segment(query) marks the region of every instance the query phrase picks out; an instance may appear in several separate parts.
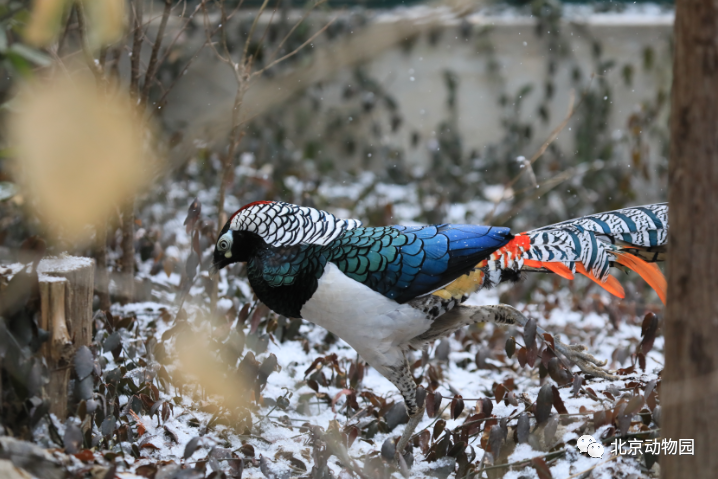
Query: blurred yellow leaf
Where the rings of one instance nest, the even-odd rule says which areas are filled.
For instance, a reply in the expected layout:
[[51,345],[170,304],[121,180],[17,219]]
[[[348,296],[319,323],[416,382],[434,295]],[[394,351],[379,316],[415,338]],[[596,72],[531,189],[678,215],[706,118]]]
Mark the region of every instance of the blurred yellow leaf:
[[134,197],[137,190],[145,184],[150,173],[150,156],[142,124],[138,119],[129,99],[117,93],[108,96],[90,78],[70,78],[63,76],[51,80],[32,82],[19,93],[17,105],[10,122],[17,158],[18,176],[29,202],[51,233],[71,241],[86,241],[91,232],[85,226],[97,223],[114,213],[116,207]]
[[246,407],[252,400],[252,384],[247,383],[248,378],[244,377],[239,374],[226,374],[226,365],[213,355],[206,331],[185,331],[177,336],[175,344],[178,358],[178,368],[183,374],[192,378],[191,383],[200,385],[209,396],[217,395],[222,397],[225,405],[231,408]]
[[88,41],[90,48],[94,50],[117,41],[121,38],[124,32],[126,12],[125,11],[126,0],[82,0],[87,19],[88,29]]
[[67,4],[67,0],[34,0],[31,18],[26,30],[25,31],[25,37],[28,42],[34,46],[39,47],[45,46],[52,42],[56,37],[60,30],[64,16],[65,8]]
[[[104,46],[120,40],[124,32],[126,12],[126,0],[79,0],[82,5],[81,9],[84,13],[88,46],[92,50],[96,50]],[[66,16],[67,9],[73,2],[69,0],[34,0],[31,19],[25,32],[26,39],[32,46],[43,47],[53,42],[59,33]]]

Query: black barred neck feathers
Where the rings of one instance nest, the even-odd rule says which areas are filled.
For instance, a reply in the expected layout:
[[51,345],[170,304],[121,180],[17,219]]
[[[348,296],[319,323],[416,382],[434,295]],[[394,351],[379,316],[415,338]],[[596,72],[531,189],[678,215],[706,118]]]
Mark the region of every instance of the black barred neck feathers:
[[359,220],[344,220],[324,211],[282,202],[266,201],[258,201],[247,205],[235,213],[230,220],[230,229],[236,231],[246,231],[258,234],[268,245],[277,246],[289,246],[301,244],[327,245],[346,231],[362,226]]

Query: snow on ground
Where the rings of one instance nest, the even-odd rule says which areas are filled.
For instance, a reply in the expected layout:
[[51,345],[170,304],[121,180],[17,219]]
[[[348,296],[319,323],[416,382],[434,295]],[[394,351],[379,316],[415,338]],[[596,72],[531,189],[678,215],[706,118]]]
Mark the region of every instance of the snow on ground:
[[[566,21],[599,25],[672,25],[674,18],[674,5],[652,3],[614,4],[609,9],[605,3],[597,4],[583,3],[581,4],[561,4],[562,16]],[[452,9],[445,6],[434,7],[425,5],[420,5],[402,8],[398,8],[379,13],[376,18],[377,22],[393,22],[409,19],[419,22],[430,19],[434,22],[441,22],[445,24],[457,24],[461,21]],[[520,6],[516,6],[504,4],[490,4],[467,16],[463,19],[473,24],[482,25],[486,24],[495,25],[523,22],[528,24],[535,21],[530,9]]]
[[[386,440],[400,436],[404,426],[389,427],[403,399],[391,383],[368,366],[354,387],[349,386],[352,370],[361,364],[351,346],[309,322],[292,325],[291,320],[260,312],[241,267],[226,268],[220,275],[217,317],[208,316],[207,272],[199,273],[184,307],[196,349],[212,343],[209,356],[226,357],[215,352],[241,338],[241,362],[255,354],[258,367],[277,358],[264,386],[250,396],[251,427],[237,425],[224,406],[228,401],[208,394],[202,377],[184,377],[178,361],[188,350],[176,350],[178,299],[191,241],[184,227],[183,204],[188,205],[197,186],[170,184],[167,195],[176,204],[163,210],[149,205],[140,215],[147,230],[159,229],[158,239],[166,245],[159,256],[176,266],[157,269],[157,255],[139,263],[138,279],[152,286],[148,301],[112,306],[112,319],[96,317],[97,336],[93,347],[106,384],[118,373],[136,386],[157,383],[159,396],[143,407],[134,400],[141,394],[120,394],[119,415],[129,434],[113,436],[109,450],[95,449],[90,462],[69,455],[70,469],[77,473],[116,464],[122,479],[156,474],[154,479],[174,479],[180,477],[204,477],[212,470],[233,473],[229,457],[244,458],[244,478],[325,477],[311,469],[324,465],[315,461],[331,431],[359,434],[347,449],[348,457],[329,456],[327,466],[333,477],[352,477],[346,468],[348,460],[367,477],[402,477],[392,461],[380,458]],[[637,354],[642,337],[642,316],[649,310],[661,311],[659,306],[631,300],[617,301],[587,282],[568,288],[566,280],[540,282],[533,293],[512,304],[562,342],[586,344],[590,353],[607,361],[609,370],[624,369],[617,380],[605,380],[573,372],[584,382],[576,389],[571,382],[562,385],[540,371],[541,356],[533,367],[519,365],[518,352],[524,341],[522,328],[479,325],[462,330],[425,351],[414,351],[415,375],[426,388],[432,383],[443,398],[439,418],[425,414],[416,431],[429,441],[427,454],[415,446],[411,477],[448,477],[459,465],[438,446],[446,438],[457,445],[462,424],[491,405],[490,420],[481,419],[486,427],[469,436],[464,458],[481,477],[538,478],[537,465],[545,462],[553,478],[586,477],[658,477],[658,466],[647,469],[643,458],[611,455],[609,444],[621,423],[633,437],[657,436],[657,426],[650,413],[655,405],[655,392],[634,412],[620,419],[627,402],[660,380],[663,358],[663,337],[657,336],[642,368]],[[325,182],[321,193],[325,199],[348,197],[356,202],[352,216],[360,216],[379,201],[393,201],[395,223],[412,223],[416,193],[415,186],[383,185],[368,173],[351,189]],[[475,222],[491,205],[485,201],[448,207],[450,222]],[[539,425],[535,419],[539,393],[546,384],[556,386],[550,418]],[[578,452],[574,441],[586,433],[607,445],[602,458],[593,458]],[[476,305],[497,304],[515,285],[502,285],[499,289],[473,294],[466,303]],[[483,452],[492,445],[491,433],[505,419],[499,459]],[[530,419],[526,439],[517,444],[520,414],[525,411]],[[449,404],[459,394],[466,405],[460,415],[452,420]],[[50,448],[45,420],[36,431],[37,441]],[[517,352],[509,359],[504,347],[508,338],[515,338]],[[122,350],[107,346],[113,330],[120,335]],[[89,425],[99,443],[105,423]],[[53,421],[61,436],[76,417],[63,424]],[[204,256],[210,254],[214,245],[202,239]],[[497,384],[508,391],[502,400],[496,400]],[[326,358],[321,368],[309,369],[318,358]],[[247,394],[246,388],[237,388],[237,397]],[[164,370],[171,379],[159,384]],[[301,190],[299,179],[288,183]],[[229,197],[228,204],[240,204],[237,198]],[[204,208],[204,214],[211,218],[212,208]],[[137,237],[151,233],[142,229]],[[444,421],[443,435],[438,427]]]
[[[177,441],[167,437],[154,419],[146,415],[139,417],[147,429],[148,440],[157,448],[144,448],[129,472],[144,464],[188,464],[206,457],[212,446],[220,445],[235,452],[253,447],[242,476],[250,478],[308,475],[314,464],[311,435],[303,425],[319,426],[325,431],[358,426],[360,433],[347,452],[361,468],[379,455],[385,440],[401,435],[404,425],[383,432],[367,425],[377,421],[376,410],[361,393],[372,393],[389,403],[402,401],[397,389],[369,366],[355,390],[361,413],[349,412],[342,388],[330,383],[314,391],[305,373],[317,358],[336,354],[338,364],[346,370],[358,360],[355,352],[340,339],[328,337],[326,331],[305,321],[292,340],[279,339],[274,332],[255,358],[260,363],[275,354],[278,367],[269,377],[261,394],[264,404],[253,413],[254,433],[244,437],[228,426],[206,427],[212,417],[203,406],[209,401],[186,394],[178,398],[176,388],[162,394],[162,399],[175,402],[174,412],[164,425],[176,434]],[[633,457],[612,459],[609,446],[601,459],[578,453],[573,444],[585,432],[599,440],[615,434],[615,421],[596,429],[593,425],[593,412],[612,409],[658,376],[663,360],[663,337],[658,337],[647,357],[645,371],[637,367],[613,381],[586,377],[579,394],[573,394],[571,384],[557,388],[566,409],[549,444],[540,439],[544,428],[531,419],[532,439],[520,445],[512,441],[518,413],[536,399],[543,383],[555,384],[550,377],[539,378],[539,367],[520,367],[516,357],[509,359],[503,349],[509,335],[522,342],[522,329],[480,325],[447,338],[449,354],[438,354],[438,342],[423,357],[429,361],[413,371],[425,387],[432,368],[439,373],[437,390],[443,395],[442,408],[457,394],[461,394],[466,406],[460,416],[452,420],[447,406],[441,415],[447,431],[457,428],[478,411],[477,399],[492,397],[495,384],[515,384],[514,398],[525,398],[528,403],[492,400],[492,416],[508,419],[509,430],[501,462],[519,466],[496,470],[490,477],[539,477],[534,467],[521,462],[537,457],[545,458],[554,478],[567,478],[588,469],[592,477],[649,477],[657,475],[657,465],[650,472]],[[563,287],[555,292],[535,293],[527,304],[514,304],[561,341],[586,344],[593,355],[609,361],[608,367],[613,370],[631,365],[641,338],[641,318],[636,317],[629,303],[617,322],[606,306],[617,302],[595,287],[573,291]],[[324,182],[318,193],[329,204],[355,203],[353,213],[336,206],[332,213],[359,218],[373,205],[392,202],[395,223],[411,224],[418,212],[416,186],[383,185],[369,172],[353,184]],[[175,316],[177,295],[167,290],[152,295],[157,302],[131,304],[113,309],[114,315],[136,314],[140,331],[151,331],[158,343],[173,323],[157,320],[165,309]],[[235,269],[231,275],[224,269],[219,286],[219,310],[237,312],[253,297],[247,282]],[[164,219],[163,235],[174,235],[178,242],[164,252],[182,263],[187,257],[190,241],[182,226],[183,214],[179,213]],[[452,457],[427,462],[419,448],[415,448],[411,477],[444,477],[455,469]],[[451,222],[476,222],[493,206],[484,200],[448,207],[447,214]],[[180,285],[180,274],[150,274],[152,260],[142,263],[141,276],[166,287]],[[476,293],[468,299],[468,305],[498,304],[500,295],[513,286],[507,284],[496,290]],[[469,440],[477,470],[487,466],[479,433]],[[202,310],[207,294],[195,286],[190,304],[193,311]],[[335,454],[327,463],[335,477],[349,477]],[[185,444],[199,435],[201,447],[187,459],[183,459]],[[437,419],[425,415],[416,432],[434,429]],[[242,325],[234,318],[230,325],[250,336],[252,315]],[[655,428],[655,424],[643,425],[635,415],[630,432]],[[305,186],[299,179],[289,178],[285,184],[300,193]],[[187,194],[172,186],[175,201],[190,203]],[[278,398],[291,396],[284,412],[275,406]],[[385,474],[401,477],[390,460]],[[479,369],[475,360],[478,352],[488,357]],[[262,319],[255,334],[261,334],[269,322]],[[230,196],[226,202],[236,206],[242,202]],[[374,414],[361,417],[362,410],[371,410]],[[324,366],[323,371],[332,376],[331,367]],[[416,351],[415,360],[422,359],[422,352]],[[237,168],[250,169],[249,162]]]
[[[328,430],[336,420],[341,429],[354,422],[318,400],[302,410],[299,400],[302,395],[314,393],[302,374],[319,354],[313,349],[306,353],[300,341],[270,342],[266,351],[256,357],[260,363],[271,354],[276,355],[280,370],[271,375],[261,396],[276,399],[290,390],[293,394],[289,406],[284,413],[266,405],[257,412],[257,425],[262,432],[255,437],[241,437],[227,428],[219,427],[203,436],[202,443],[209,447],[218,443],[235,451],[247,443],[253,446],[256,458],[268,458],[269,470],[278,477],[299,472],[283,457],[289,453],[306,464],[307,470],[312,468],[307,434],[297,428],[306,423]],[[460,418],[452,420],[446,410],[442,416],[448,430],[460,426],[475,407],[472,398],[486,397],[495,382],[503,382],[508,375],[515,378],[517,391],[535,400],[541,387],[536,369],[531,371],[518,367],[515,360],[508,360],[509,366],[478,370],[472,359],[482,344],[471,344],[468,349],[455,336],[449,339],[451,353],[443,365],[443,379],[438,390],[449,400],[458,391],[468,404]],[[558,300],[561,305],[550,312],[548,319],[540,321],[540,325],[563,340],[576,340],[592,344],[591,351],[600,358],[610,358],[614,351],[628,342],[636,343],[640,340],[641,326],[624,323],[612,331],[608,315],[595,313],[583,314],[566,307],[570,300],[568,291],[560,291]],[[202,425],[209,421],[211,415],[198,410],[194,401],[185,396],[175,407],[173,416],[163,425],[175,432],[178,439],[176,443],[165,436],[163,427],[156,427],[156,420],[146,415],[140,416],[147,429],[144,444],[151,443],[159,449],[142,449],[142,457],[131,466],[168,461],[179,463],[196,460],[206,456],[207,451],[201,448],[183,462],[184,445],[201,432],[189,420],[196,417]],[[622,459],[605,462],[611,455],[608,447],[602,458],[593,458],[578,453],[568,442],[577,439],[580,434],[575,431],[584,425],[590,414],[566,419],[576,421],[560,426],[555,442],[568,451],[565,455],[552,463],[550,469],[554,478],[565,478],[598,465],[590,477],[626,477],[631,474],[644,475],[635,459]],[[647,371],[624,376],[615,381],[591,379],[586,382],[610,408],[612,402],[600,396],[612,388],[624,389],[626,382],[639,380],[643,383],[657,379],[656,371],[662,367],[662,338],[658,338],[648,358]],[[402,401],[398,391],[381,375],[369,367],[359,389],[396,401]],[[366,456],[376,453],[386,439],[400,435],[403,425],[388,433],[377,433],[370,442],[356,440],[349,449],[349,454],[361,464]],[[599,402],[584,395],[572,398],[571,387],[558,389],[569,416],[604,409]],[[115,314],[135,313],[140,323],[156,322],[161,309],[168,306],[161,303],[140,303],[114,309]],[[546,455],[546,451],[535,448],[528,444],[519,444],[507,458],[510,463]],[[415,449],[416,462],[411,472],[412,477],[426,477],[447,461],[423,462],[421,453]],[[338,340],[321,355],[336,354],[340,360],[353,361],[357,355],[344,341]],[[312,344],[321,345],[326,332],[306,321],[299,333]],[[492,304],[498,302],[497,292],[483,292],[470,297],[471,304]],[[533,467],[528,466],[506,472],[505,478],[539,477]],[[517,407],[500,402],[494,405],[493,414],[498,417],[509,417]],[[252,478],[266,477],[259,468],[247,467],[243,477]],[[337,476],[343,468],[336,457],[329,459],[329,468]],[[417,431],[432,427],[435,421],[425,415]],[[487,325],[480,334],[484,337],[493,337],[495,326]],[[330,386],[325,389],[329,397],[334,398],[342,389]],[[479,460],[483,454],[475,437],[472,443]],[[155,332],[158,340],[168,328],[160,326]],[[284,415],[288,416],[292,428],[278,421]],[[458,365],[465,357],[472,361],[467,368]],[[338,399],[335,410],[341,411],[345,401]],[[508,334],[520,337],[520,331],[508,330]],[[593,434],[598,439],[608,426]],[[515,420],[509,422],[509,428],[517,425]],[[171,395],[165,394],[162,399],[171,400]],[[502,361],[494,361],[490,364],[502,365]],[[570,331],[570,338],[563,332]]]

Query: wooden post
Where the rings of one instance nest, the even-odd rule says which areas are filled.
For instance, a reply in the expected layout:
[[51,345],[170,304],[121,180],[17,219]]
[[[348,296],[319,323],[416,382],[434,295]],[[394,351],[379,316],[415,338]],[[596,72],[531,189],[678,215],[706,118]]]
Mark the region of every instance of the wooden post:
[[58,278],[47,275],[39,277],[41,304],[41,322],[40,327],[50,333],[50,339],[42,347],[42,354],[46,359],[50,373],[49,383],[46,390],[47,395],[50,401],[50,412],[54,414],[59,418],[64,419],[67,411],[68,384],[71,372],[70,366],[73,352],[73,344],[66,325],[65,306],[65,292],[67,288],[67,280],[63,278]]
[[38,267],[41,304],[41,327],[51,334],[50,340],[43,345],[41,352],[46,359],[50,370],[50,381],[45,391],[50,401],[50,411],[63,421],[67,416],[68,386],[72,371],[72,360],[77,349],[82,345],[89,346],[92,339],[92,303],[94,287],[94,260],[87,258],[67,256],[63,257],[42,259]]

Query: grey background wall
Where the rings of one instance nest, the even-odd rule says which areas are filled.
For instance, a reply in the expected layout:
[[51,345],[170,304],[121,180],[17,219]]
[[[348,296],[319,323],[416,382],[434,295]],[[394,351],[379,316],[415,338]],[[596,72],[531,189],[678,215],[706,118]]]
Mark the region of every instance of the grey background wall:
[[[673,14],[661,7],[651,6],[619,12],[596,13],[589,7],[565,8],[560,16],[536,16],[527,11],[499,10],[465,14],[446,8],[421,7],[362,13],[360,23],[355,12],[319,12],[313,20],[316,27],[337,16],[346,27],[337,40],[312,44],[312,55],[274,75],[254,82],[246,98],[242,116],[248,121],[278,107],[296,103],[298,114],[285,113],[281,120],[287,127],[287,141],[295,141],[292,131],[325,139],[321,154],[341,161],[344,168],[381,170],[397,159],[386,151],[402,150],[400,161],[410,168],[430,168],[437,145],[437,125],[448,123],[460,135],[463,148],[480,158],[516,125],[531,129],[524,142],[512,142],[513,150],[505,153],[506,158],[532,155],[566,116],[572,96],[579,108],[555,141],[563,156],[582,155],[580,141],[595,128],[613,145],[609,153],[625,162],[626,168],[641,167],[645,173],[632,180],[640,201],[657,201],[664,193],[660,183],[667,147],[666,121],[668,112],[665,100],[670,87],[670,42]],[[209,51],[202,52],[176,86],[163,117],[168,130],[187,128],[195,133],[184,138],[183,155],[192,144],[207,144],[226,136],[236,82],[233,73]],[[358,67],[396,100],[402,126],[392,132],[390,116],[375,115],[375,119],[358,124],[345,100],[347,85],[351,85]],[[327,124],[354,121],[353,130],[364,133],[367,146],[348,152],[341,138],[326,138]],[[301,113],[302,98],[306,93],[322,107]],[[455,86],[455,108],[448,107],[448,77]],[[203,40],[200,31],[186,42],[188,50]],[[601,124],[591,125],[591,115],[601,115]],[[371,129],[383,122],[380,135]],[[593,151],[590,160],[605,159]]]

